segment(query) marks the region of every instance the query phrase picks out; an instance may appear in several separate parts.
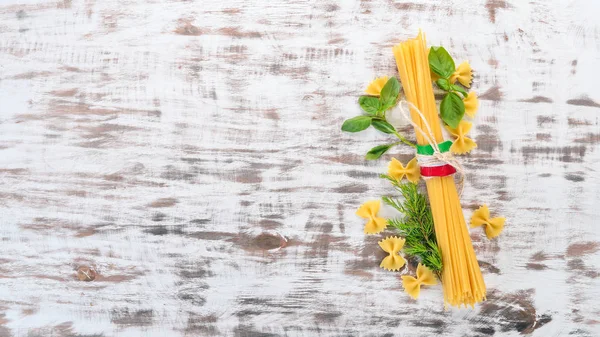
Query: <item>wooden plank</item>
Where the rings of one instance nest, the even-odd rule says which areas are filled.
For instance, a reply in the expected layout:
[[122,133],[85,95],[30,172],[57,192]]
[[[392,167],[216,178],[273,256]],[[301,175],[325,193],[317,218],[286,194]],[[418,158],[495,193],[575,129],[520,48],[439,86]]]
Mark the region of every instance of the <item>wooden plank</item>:
[[[0,336],[517,336],[595,336],[599,334],[600,297],[600,242],[597,177],[600,97],[595,85],[600,61],[599,4],[592,1],[411,1],[184,1],[6,0],[0,8]],[[365,236],[354,211],[361,202],[392,192],[379,177],[392,155],[409,160],[412,151],[403,147],[373,163],[362,159],[368,149],[386,140],[374,130],[352,136],[338,130],[343,120],[360,113],[355,100],[372,77],[396,74],[390,46],[417,33],[423,27],[431,43],[445,45],[458,60],[469,60],[476,72],[475,87],[482,101],[473,132],[479,148],[463,159],[468,172],[463,201],[466,217],[482,202],[509,219],[503,235],[489,242],[480,229],[471,232],[489,290],[488,301],[474,309],[443,310],[441,287],[429,288],[416,302],[401,291],[400,276],[377,268],[383,254],[375,243],[384,236]]]

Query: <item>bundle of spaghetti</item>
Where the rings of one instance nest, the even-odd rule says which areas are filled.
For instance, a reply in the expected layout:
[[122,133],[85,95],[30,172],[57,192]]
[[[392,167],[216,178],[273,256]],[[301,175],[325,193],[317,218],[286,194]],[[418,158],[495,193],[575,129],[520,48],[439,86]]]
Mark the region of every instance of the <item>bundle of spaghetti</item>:
[[[441,177],[430,177],[425,180],[432,211],[437,241],[441,252],[443,265],[442,280],[444,295],[444,302],[453,306],[472,305],[485,299],[486,289],[481,272],[466,225],[455,183],[452,174]],[[436,143],[444,142],[434,96],[428,58],[425,36],[420,31],[418,36],[394,46],[393,50],[406,98],[411,104],[410,115],[416,129],[426,130],[430,129]],[[421,132],[416,132],[418,145],[429,145],[428,140]],[[414,107],[418,108],[419,112],[415,111]]]

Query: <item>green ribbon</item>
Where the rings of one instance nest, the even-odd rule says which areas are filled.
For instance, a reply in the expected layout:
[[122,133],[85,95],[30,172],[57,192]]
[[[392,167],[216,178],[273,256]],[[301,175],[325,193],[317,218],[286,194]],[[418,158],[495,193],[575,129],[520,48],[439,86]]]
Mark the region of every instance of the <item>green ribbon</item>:
[[[433,155],[434,153],[433,147],[430,145],[417,145],[417,154],[424,155]],[[449,140],[438,144],[441,153],[448,152],[450,148],[453,143],[451,140]]]

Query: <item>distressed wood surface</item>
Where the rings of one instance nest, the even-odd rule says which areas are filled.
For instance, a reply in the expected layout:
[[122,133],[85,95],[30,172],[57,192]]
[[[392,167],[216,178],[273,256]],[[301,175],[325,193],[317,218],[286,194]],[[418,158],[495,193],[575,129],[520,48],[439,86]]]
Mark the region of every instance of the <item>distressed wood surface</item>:
[[[0,336],[435,336],[600,336],[600,233],[599,124],[600,3],[596,1],[503,0],[459,1],[241,1],[3,0],[0,11]],[[446,46],[458,61],[469,60],[476,71],[475,87],[482,101],[472,134],[480,147],[462,159],[469,173],[462,201],[467,218],[483,202],[508,219],[506,230],[497,240],[489,241],[480,229],[470,231],[489,289],[489,300],[473,309],[443,311],[441,286],[425,289],[417,302],[402,292],[400,276],[377,267],[383,254],[375,243],[384,236],[365,236],[354,211],[361,202],[392,192],[386,182],[378,178],[392,154],[406,161],[411,155],[408,148],[399,148],[383,160],[367,163],[362,155],[386,138],[373,130],[355,136],[339,131],[342,121],[359,113],[357,97],[372,77],[396,73],[390,46],[417,33],[423,27],[431,44]]]

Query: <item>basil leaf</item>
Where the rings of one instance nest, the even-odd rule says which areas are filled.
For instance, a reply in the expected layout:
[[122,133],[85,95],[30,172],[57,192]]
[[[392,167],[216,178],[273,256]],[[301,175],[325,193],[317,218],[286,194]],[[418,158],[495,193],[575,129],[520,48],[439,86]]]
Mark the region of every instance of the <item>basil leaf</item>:
[[377,97],[367,96],[361,96],[358,101],[360,106],[361,106],[362,110],[371,115],[376,115],[380,109],[381,108],[381,104],[378,98]]
[[342,131],[351,132],[357,132],[362,131],[366,129],[370,126],[372,117],[368,116],[358,116],[353,118],[352,118],[345,121],[344,122],[342,126]]
[[457,128],[460,122],[464,115],[465,111],[465,107],[463,102],[461,98],[455,92],[449,92],[443,99],[440,106],[440,116],[442,120],[452,128]]
[[387,134],[391,134],[395,133],[395,129],[391,124],[386,121],[379,119],[374,119],[371,121],[371,125],[376,129]]
[[400,85],[398,81],[395,77],[391,77],[386,83],[382,89],[380,95],[380,99],[381,105],[388,108],[393,106],[396,104],[396,100],[398,96],[400,88]]
[[430,68],[434,73],[438,75],[442,78],[447,79],[454,73],[455,69],[455,64],[452,58],[446,50],[442,47],[431,47],[428,57]]
[[368,152],[365,156],[367,160],[374,160],[379,158],[392,147],[396,144],[386,144],[384,145],[380,145],[373,148]]
[[436,83],[439,88],[446,91],[450,91],[451,85],[447,79],[442,78],[442,79],[437,80]]
[[461,86],[454,84],[453,83],[450,87],[451,90],[457,91],[464,95],[464,97],[466,97],[468,96],[468,92],[463,88]]
[[393,100],[382,105],[380,109],[380,112],[383,113],[396,105],[397,102],[397,98]]

